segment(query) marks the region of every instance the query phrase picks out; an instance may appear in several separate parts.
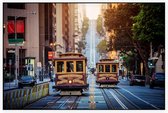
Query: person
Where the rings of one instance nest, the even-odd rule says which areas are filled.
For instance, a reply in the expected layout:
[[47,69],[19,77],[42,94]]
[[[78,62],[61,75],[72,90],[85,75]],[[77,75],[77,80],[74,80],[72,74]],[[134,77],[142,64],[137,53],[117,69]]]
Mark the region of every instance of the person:
[[51,71],[49,71],[49,76],[51,82],[52,80],[51,75]]
[[91,70],[90,70],[93,75],[95,71],[95,68],[91,68]]

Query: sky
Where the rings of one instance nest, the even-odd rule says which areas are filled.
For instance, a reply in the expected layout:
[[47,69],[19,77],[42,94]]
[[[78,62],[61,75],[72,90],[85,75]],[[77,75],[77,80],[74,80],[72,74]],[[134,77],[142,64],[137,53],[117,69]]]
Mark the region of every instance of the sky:
[[100,13],[100,4],[86,4],[86,16],[90,19],[97,19],[97,18]]

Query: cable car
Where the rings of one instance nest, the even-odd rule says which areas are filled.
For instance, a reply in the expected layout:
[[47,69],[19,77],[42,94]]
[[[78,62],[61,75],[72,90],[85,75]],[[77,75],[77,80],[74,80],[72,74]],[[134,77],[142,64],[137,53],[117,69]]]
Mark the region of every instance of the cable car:
[[61,91],[61,95],[81,95],[83,91],[83,90],[87,90],[87,89],[89,85],[87,83],[86,66],[87,58],[83,55],[80,53],[66,53],[64,54],[60,54],[59,57],[54,59],[55,65],[55,84],[54,88],[56,88],[56,90],[60,90]]
[[109,85],[117,85],[119,83],[118,78],[118,68],[119,64],[116,60],[112,59],[102,59],[97,63],[96,64],[97,73],[96,78],[96,83],[100,85],[100,86],[104,84]]

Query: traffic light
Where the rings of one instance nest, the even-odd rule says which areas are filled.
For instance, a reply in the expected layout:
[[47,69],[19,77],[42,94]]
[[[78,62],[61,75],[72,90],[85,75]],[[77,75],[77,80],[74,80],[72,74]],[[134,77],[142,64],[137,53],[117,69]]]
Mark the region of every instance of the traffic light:
[[154,60],[152,59],[148,59],[148,67],[150,68],[154,68],[155,67],[154,62]]

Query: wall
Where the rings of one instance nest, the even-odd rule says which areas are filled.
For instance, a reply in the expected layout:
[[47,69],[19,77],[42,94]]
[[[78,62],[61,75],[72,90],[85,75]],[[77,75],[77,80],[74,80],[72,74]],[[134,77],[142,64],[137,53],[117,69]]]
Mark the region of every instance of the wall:
[[3,96],[3,108],[4,110],[13,109],[22,109],[27,105],[33,102],[38,100],[43,97],[48,95],[49,93],[49,83],[43,83],[45,84],[40,84],[31,88],[17,89],[16,90],[4,91]]

